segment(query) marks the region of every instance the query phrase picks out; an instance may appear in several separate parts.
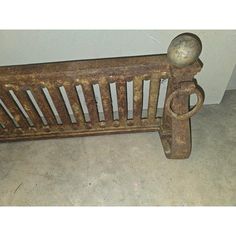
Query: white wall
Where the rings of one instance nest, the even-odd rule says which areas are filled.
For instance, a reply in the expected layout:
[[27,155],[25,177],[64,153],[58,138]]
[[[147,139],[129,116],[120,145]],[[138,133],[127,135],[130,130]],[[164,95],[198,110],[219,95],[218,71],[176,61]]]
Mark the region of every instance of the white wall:
[[230,80],[228,84],[227,89],[228,90],[236,89],[236,64],[233,70],[233,72],[231,76]]
[[114,31],[116,30],[88,31],[81,30],[75,31],[70,31],[66,30],[58,31],[3,31],[0,31],[0,66],[7,65],[27,64],[36,63],[59,61],[82,59],[113,57],[152,54],[166,53],[170,41],[177,35],[186,31],[195,33],[201,38],[203,46],[203,50],[200,57],[204,64],[203,70],[196,76],[200,85],[204,88],[206,96],[205,104],[214,104],[220,102],[230,79],[233,69],[236,63],[236,48],[235,43],[236,35],[236,31],[224,31],[186,30],[176,31],[168,30],[164,31],[156,30],[140,30],[136,31],[128,30]]

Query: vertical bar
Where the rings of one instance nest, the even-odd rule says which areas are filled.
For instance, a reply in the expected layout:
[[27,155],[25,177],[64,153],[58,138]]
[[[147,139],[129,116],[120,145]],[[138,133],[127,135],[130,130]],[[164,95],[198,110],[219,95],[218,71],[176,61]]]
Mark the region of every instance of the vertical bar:
[[148,119],[152,120],[153,122],[156,118],[157,110],[159,97],[160,83],[160,79],[158,75],[156,74],[154,75],[153,75],[151,79],[150,90],[150,99],[149,106]]
[[17,121],[16,121],[14,117],[6,106],[4,102],[3,103],[2,99],[0,99],[0,104],[6,113],[12,121],[17,129],[18,128],[20,127],[20,126]]
[[133,111],[134,107],[133,102],[134,97],[133,96],[133,80],[131,81],[127,81],[126,86],[127,84],[127,107],[128,111],[127,109],[128,114],[127,119],[133,119]]
[[18,90],[14,91],[16,96],[21,103],[28,115],[32,121],[34,125],[34,129],[32,130],[40,130],[38,129],[42,128],[42,123],[40,117],[38,115],[36,110],[28,96],[26,91],[28,87],[27,88],[27,85],[22,88],[22,86],[20,86]]
[[29,98],[31,101],[34,107],[42,121],[45,126],[49,124],[48,123],[43,113],[34,97],[31,91],[30,90],[26,90],[26,92],[29,97]]
[[134,84],[134,93],[133,97],[134,103],[134,123],[137,127],[138,126],[141,124],[142,106],[142,93],[143,77],[141,76],[136,76],[134,79],[133,86]]
[[110,83],[110,91],[112,103],[113,116],[113,120],[119,120],[119,115],[118,104],[117,91],[116,82],[112,82],[114,83]]
[[98,126],[99,118],[98,116],[96,103],[93,92],[92,85],[89,80],[89,78],[85,78],[87,79],[83,81],[83,90],[86,102],[87,102],[88,111],[90,116],[91,121],[90,121],[93,128],[97,128]]
[[[29,129],[29,125],[25,118],[16,105],[10,94],[8,89],[10,86],[7,87],[0,83],[0,88],[2,101],[5,106],[6,109],[7,107],[7,111],[4,109],[5,112],[8,117],[10,117],[10,118],[12,122],[10,123],[9,123],[11,131],[14,132],[16,131],[15,128],[22,128],[20,129],[17,129],[17,132],[21,132],[21,129],[24,130],[28,130]],[[19,90],[18,86],[14,86],[16,90]],[[12,120],[13,117],[16,122],[16,123]],[[12,124],[13,122],[14,126]]]
[[127,119],[127,94],[126,90],[127,90],[126,84],[126,80],[122,77],[118,78],[117,79],[117,88],[118,102],[119,118],[120,126],[122,127],[126,127]]
[[86,122],[90,122],[91,121],[88,109],[85,98],[82,86],[81,85],[77,85],[79,86],[76,86],[76,89],[79,99],[82,109],[84,116]]
[[61,93],[63,99],[67,110],[72,123],[77,123],[75,118],[74,113],[73,111],[69,100],[65,89],[64,86],[60,86],[59,89]]
[[149,102],[150,86],[150,80],[143,80],[143,97],[142,112],[142,118],[147,118],[148,116]]
[[48,102],[44,93],[42,89],[44,87],[40,84],[36,86],[31,86],[31,88],[30,89],[34,97],[37,98],[37,102],[48,124],[47,125],[51,127],[52,128],[55,124],[57,128],[57,123],[56,123],[54,114],[53,114]]
[[30,126],[34,126],[34,125],[31,119],[27,113],[19,100],[16,96],[13,90],[9,90],[9,92],[13,99],[17,105],[19,109],[22,113],[26,119],[28,123]]
[[95,97],[97,107],[99,119],[99,121],[104,121],[105,119],[103,107],[101,95],[100,90],[99,84],[93,84],[94,97]]
[[161,110],[163,110],[166,97],[167,93],[168,81],[168,79],[161,79],[160,88],[158,103],[157,102],[156,117],[157,117],[161,115]]
[[112,101],[111,97],[109,80],[107,78],[103,77],[102,76],[99,80],[100,89],[101,93],[102,102],[103,106],[104,114],[107,126],[112,126],[113,122]]
[[49,92],[47,88],[45,87],[43,88],[42,89],[42,90],[45,96],[52,111],[57,122],[57,124],[61,125],[62,124],[63,124],[58,112],[56,108]]
[[85,127],[85,121],[84,116],[80,102],[78,96],[76,88],[76,85],[74,80],[71,80],[70,83],[66,83],[65,82],[64,87],[67,93],[68,98],[70,102],[76,122],[77,125],[73,126],[73,128],[80,129],[84,129]]
[[5,115],[3,109],[2,111],[1,103],[0,101],[0,125],[2,129],[5,129],[7,124],[7,127],[9,122],[7,122],[9,119],[10,118],[5,116],[7,115]]

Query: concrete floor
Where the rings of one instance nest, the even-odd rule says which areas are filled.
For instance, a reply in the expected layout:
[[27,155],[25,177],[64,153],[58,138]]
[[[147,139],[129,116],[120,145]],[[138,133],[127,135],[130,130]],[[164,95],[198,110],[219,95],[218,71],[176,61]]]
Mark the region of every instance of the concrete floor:
[[221,104],[206,106],[192,120],[193,147],[190,159],[177,161],[165,159],[158,133],[148,133],[90,137],[10,143],[0,143],[0,205],[115,205],[236,205],[236,91],[227,91]]

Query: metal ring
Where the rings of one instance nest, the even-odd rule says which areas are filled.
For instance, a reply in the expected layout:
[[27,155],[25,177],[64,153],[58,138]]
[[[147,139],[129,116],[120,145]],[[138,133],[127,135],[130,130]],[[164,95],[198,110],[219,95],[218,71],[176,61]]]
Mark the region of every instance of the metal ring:
[[[179,120],[184,120],[188,119],[198,112],[201,107],[203,104],[204,98],[202,93],[196,86],[195,88],[187,89],[181,89],[181,88],[176,90],[168,96],[166,103],[167,112],[173,117]],[[171,108],[171,103],[174,97],[175,97],[180,94],[187,95],[196,94],[197,96],[197,102],[193,109],[186,113],[182,114],[178,114],[174,112]]]

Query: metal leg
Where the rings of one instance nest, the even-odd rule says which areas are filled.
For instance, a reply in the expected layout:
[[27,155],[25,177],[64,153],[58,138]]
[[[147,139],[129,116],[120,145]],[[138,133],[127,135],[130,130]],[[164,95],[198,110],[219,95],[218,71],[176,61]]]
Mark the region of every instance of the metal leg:
[[[200,87],[196,84],[196,80],[191,79],[191,77],[182,76],[175,74],[169,83],[166,100],[165,102],[164,115],[162,120],[162,124],[160,132],[160,135],[166,157],[172,159],[183,159],[188,158],[191,152],[191,134],[190,117],[198,111],[201,107],[204,99],[204,95]],[[189,110],[189,102],[190,94],[194,94],[192,93],[196,93],[198,99],[197,103],[193,109]]]

